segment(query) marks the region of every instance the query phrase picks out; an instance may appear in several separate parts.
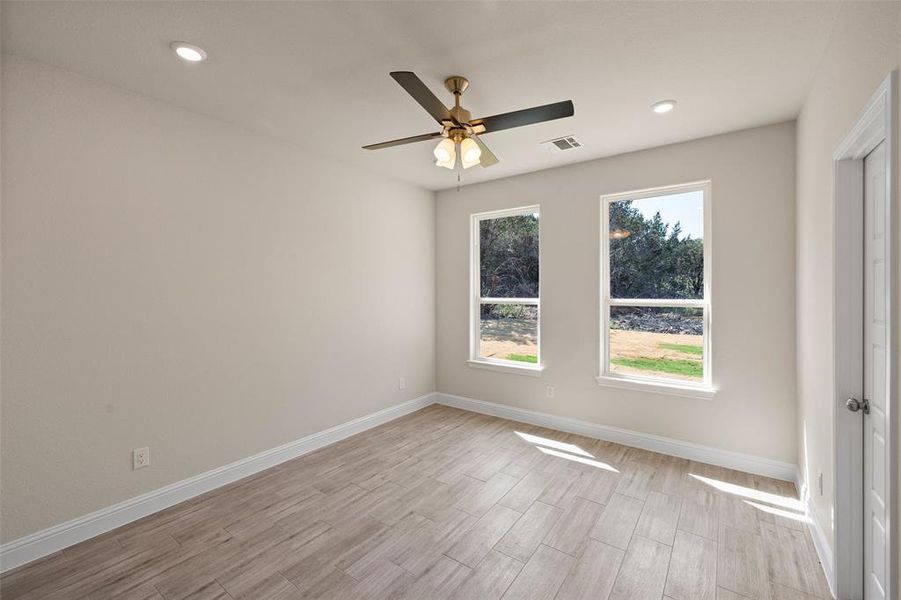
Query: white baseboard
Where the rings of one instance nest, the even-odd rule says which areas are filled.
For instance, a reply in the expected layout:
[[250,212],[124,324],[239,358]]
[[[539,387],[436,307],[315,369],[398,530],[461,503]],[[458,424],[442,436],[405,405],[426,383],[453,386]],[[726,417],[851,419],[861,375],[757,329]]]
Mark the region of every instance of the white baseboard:
[[833,554],[824,531],[818,522],[808,510],[808,516],[809,520],[808,525],[813,541],[814,546],[823,569],[832,597],[835,598],[835,575],[833,558]]
[[836,599],[836,588],[834,558],[832,550],[824,530],[817,520],[810,504],[809,488],[803,477],[799,468],[795,481],[805,510],[805,514],[808,520],[808,526],[817,555],[823,569],[832,597]]
[[433,404],[435,400],[435,393],[422,396],[308,436],[119,503],[78,518],[29,535],[0,546],[0,573],[9,570],[91,538],[219,487],[264,470]]
[[796,465],[756,456],[716,448],[660,436],[602,425],[585,421],[538,412],[490,402],[441,393],[436,393],[437,403],[462,409],[581,435],[705,463],[788,481],[795,482]]
[[[796,467],[790,464],[745,454],[713,448],[692,443],[489,402],[434,392],[229,464],[24,537],[0,546],[0,573],[9,570],[96,536],[204,493],[418,410],[436,402],[461,409],[541,426],[743,471],[790,481],[796,479]],[[831,551],[828,563],[823,558],[821,548],[829,550],[821,531],[811,528],[825,568],[831,568]]]

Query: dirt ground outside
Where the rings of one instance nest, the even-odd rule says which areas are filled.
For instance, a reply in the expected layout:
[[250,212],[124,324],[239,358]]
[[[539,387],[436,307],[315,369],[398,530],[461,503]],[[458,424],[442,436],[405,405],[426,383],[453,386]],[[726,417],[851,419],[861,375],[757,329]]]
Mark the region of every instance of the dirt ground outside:
[[537,321],[526,319],[484,319],[481,323],[480,356],[487,358],[508,359],[509,355],[536,356],[538,352],[537,341]]
[[[703,363],[703,355],[674,348],[671,346],[684,346],[703,347],[703,335],[661,333],[612,329],[610,333],[610,350],[611,360],[620,359],[665,359]],[[651,370],[622,365],[610,364],[611,371],[619,373],[701,382],[702,378],[675,373]]]
[[[673,334],[613,329],[611,333],[610,342],[611,359],[650,359],[651,366],[640,367],[611,363],[611,372],[689,381],[702,381],[702,377],[652,369],[654,359],[665,359],[673,361],[692,361],[700,369],[704,358],[698,351],[692,352],[686,347],[703,348],[703,335]],[[484,319],[481,324],[480,357],[510,360],[510,355],[537,356],[537,324],[535,320],[521,319]]]

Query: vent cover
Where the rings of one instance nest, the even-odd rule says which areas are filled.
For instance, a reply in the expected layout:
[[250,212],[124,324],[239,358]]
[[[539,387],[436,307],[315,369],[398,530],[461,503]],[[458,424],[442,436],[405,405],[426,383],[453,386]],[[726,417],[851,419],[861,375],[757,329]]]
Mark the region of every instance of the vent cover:
[[569,150],[581,147],[581,143],[572,135],[542,142],[542,144],[550,148],[551,150],[556,152]]

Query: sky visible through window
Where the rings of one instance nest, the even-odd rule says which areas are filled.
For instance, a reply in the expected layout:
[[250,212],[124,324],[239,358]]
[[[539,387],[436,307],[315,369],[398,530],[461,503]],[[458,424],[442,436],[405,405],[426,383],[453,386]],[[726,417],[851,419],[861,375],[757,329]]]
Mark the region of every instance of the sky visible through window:
[[653,218],[655,213],[659,212],[663,221],[671,226],[678,222],[682,225],[680,239],[684,239],[690,235],[694,239],[703,239],[703,192],[699,190],[685,193],[670,194],[633,201],[633,206],[639,210],[644,218],[649,219]]

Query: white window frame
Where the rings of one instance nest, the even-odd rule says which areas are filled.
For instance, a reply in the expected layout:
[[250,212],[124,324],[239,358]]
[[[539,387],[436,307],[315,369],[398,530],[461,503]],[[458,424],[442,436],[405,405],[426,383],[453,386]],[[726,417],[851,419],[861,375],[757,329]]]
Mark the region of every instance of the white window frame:
[[[596,379],[599,385],[656,392],[682,396],[710,399],[715,395],[712,378],[711,275],[712,268],[711,203],[711,182],[707,180],[696,182],[645,189],[601,196],[600,205],[601,218],[600,231],[600,356],[599,375]],[[703,300],[670,299],[612,299],[610,293],[609,206],[612,202],[635,200],[700,191],[703,195],[703,245],[704,274]],[[610,306],[663,307],[688,307],[701,308],[703,312],[703,360],[704,380],[699,383],[613,372],[609,368],[610,346]]]
[[[525,375],[539,376],[544,368],[541,359],[541,310],[540,306],[541,288],[541,228],[540,205],[527,206],[473,214],[470,217],[471,254],[470,259],[470,355],[467,364],[471,367]],[[485,220],[533,214],[539,214],[539,287],[538,298],[501,298],[481,297],[480,258],[480,223]],[[538,308],[537,336],[537,363],[525,363],[503,359],[480,357],[480,317],[482,304],[522,304],[533,305]]]

